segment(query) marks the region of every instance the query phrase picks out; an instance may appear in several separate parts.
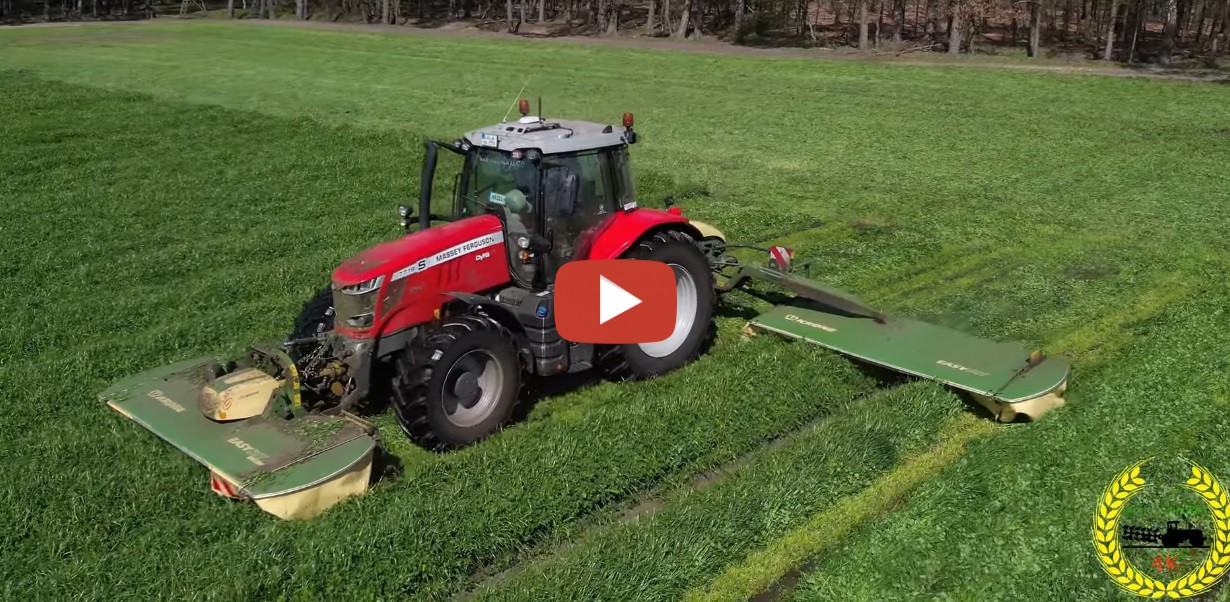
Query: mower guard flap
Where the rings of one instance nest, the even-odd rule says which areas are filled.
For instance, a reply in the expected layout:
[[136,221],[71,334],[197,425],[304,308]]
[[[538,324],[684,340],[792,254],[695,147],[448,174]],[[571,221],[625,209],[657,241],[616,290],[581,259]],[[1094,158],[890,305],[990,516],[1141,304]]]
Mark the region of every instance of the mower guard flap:
[[135,421],[202,464],[228,483],[238,497],[251,498],[266,510],[284,518],[306,518],[346,496],[366,489],[375,443],[372,426],[347,414],[332,416],[313,414],[291,419],[274,416],[260,416],[232,422],[216,422],[201,414],[197,399],[204,383],[203,370],[216,358],[205,358],[178,363],[141,373],[117,383],[100,394],[100,398],[117,411]]
[[1017,343],[989,341],[936,325],[900,318],[886,318],[882,321],[785,305],[781,305],[751,320],[750,327],[820,345],[856,359],[892,370],[940,382],[951,387],[968,392],[1003,419],[1014,419],[1018,413],[1034,419],[1042,411],[1060,403],[1069,370],[1067,362],[1048,358],[1036,358],[1032,362],[1030,352]]

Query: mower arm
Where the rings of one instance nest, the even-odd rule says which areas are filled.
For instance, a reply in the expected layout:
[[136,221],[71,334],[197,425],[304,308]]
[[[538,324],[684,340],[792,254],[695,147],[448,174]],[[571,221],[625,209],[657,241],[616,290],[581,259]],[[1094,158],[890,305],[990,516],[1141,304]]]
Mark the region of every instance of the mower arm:
[[738,273],[715,287],[721,292],[727,292],[744,287],[749,282],[755,280],[765,281],[785,290],[851,316],[869,318],[879,323],[885,322],[886,317],[882,314],[841,292],[806,278],[790,274],[786,274],[767,266],[758,266],[740,265]]

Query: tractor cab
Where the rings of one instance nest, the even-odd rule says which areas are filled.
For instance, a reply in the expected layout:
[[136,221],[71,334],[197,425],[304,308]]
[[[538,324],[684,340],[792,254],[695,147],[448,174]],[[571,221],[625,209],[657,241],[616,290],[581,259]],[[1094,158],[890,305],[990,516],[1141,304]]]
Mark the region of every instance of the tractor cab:
[[[551,120],[528,115],[528,102],[521,101],[522,117],[516,120],[476,130],[451,143],[428,141],[421,183],[418,221],[420,229],[429,227],[432,220],[452,221],[483,215],[495,215],[503,224],[511,274],[519,285],[536,290],[548,286],[560,266],[575,257],[583,256],[601,225],[615,212],[636,207],[627,147],[636,141],[631,114],[624,114],[623,128],[583,121]],[[463,164],[454,179],[453,202],[450,216],[430,213],[432,186],[439,148],[458,154]],[[402,207],[403,225],[411,226],[409,208]]]

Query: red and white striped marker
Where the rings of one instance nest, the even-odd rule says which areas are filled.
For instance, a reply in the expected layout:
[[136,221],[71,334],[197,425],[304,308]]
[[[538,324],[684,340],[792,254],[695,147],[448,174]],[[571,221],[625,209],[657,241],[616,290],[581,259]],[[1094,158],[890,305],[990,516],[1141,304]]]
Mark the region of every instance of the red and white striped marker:
[[784,273],[789,271],[793,252],[791,249],[781,246],[773,246],[769,248],[771,260],[777,265],[778,270]]
[[238,489],[228,481],[215,473],[211,473],[210,484],[210,489],[215,493],[221,496],[234,499],[239,499],[240,497]]

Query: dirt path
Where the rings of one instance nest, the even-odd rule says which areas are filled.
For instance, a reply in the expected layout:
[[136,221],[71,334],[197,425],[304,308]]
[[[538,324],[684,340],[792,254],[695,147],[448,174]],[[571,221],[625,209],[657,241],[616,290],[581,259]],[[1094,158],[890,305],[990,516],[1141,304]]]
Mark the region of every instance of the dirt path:
[[[1075,62],[1054,61],[1035,64],[983,60],[965,55],[954,57],[933,53],[901,55],[861,53],[850,49],[774,47],[761,48],[729,44],[716,39],[697,41],[641,36],[582,36],[527,32],[512,34],[482,30],[467,22],[458,22],[434,28],[405,25],[342,23],[319,21],[236,19],[234,23],[256,27],[293,27],[319,30],[392,33],[396,34],[495,40],[528,40],[544,42],[724,55],[843,61],[858,61],[918,67],[960,67],[1116,77],[1133,77],[1160,80],[1230,83],[1230,72],[1211,70],[1190,71],[1141,65],[1131,66],[1109,66],[1105,63],[1089,61]],[[154,20],[28,24],[17,27],[57,27],[102,26],[115,23],[136,24],[166,23],[170,18]],[[183,22],[217,22],[213,19],[196,19]]]

